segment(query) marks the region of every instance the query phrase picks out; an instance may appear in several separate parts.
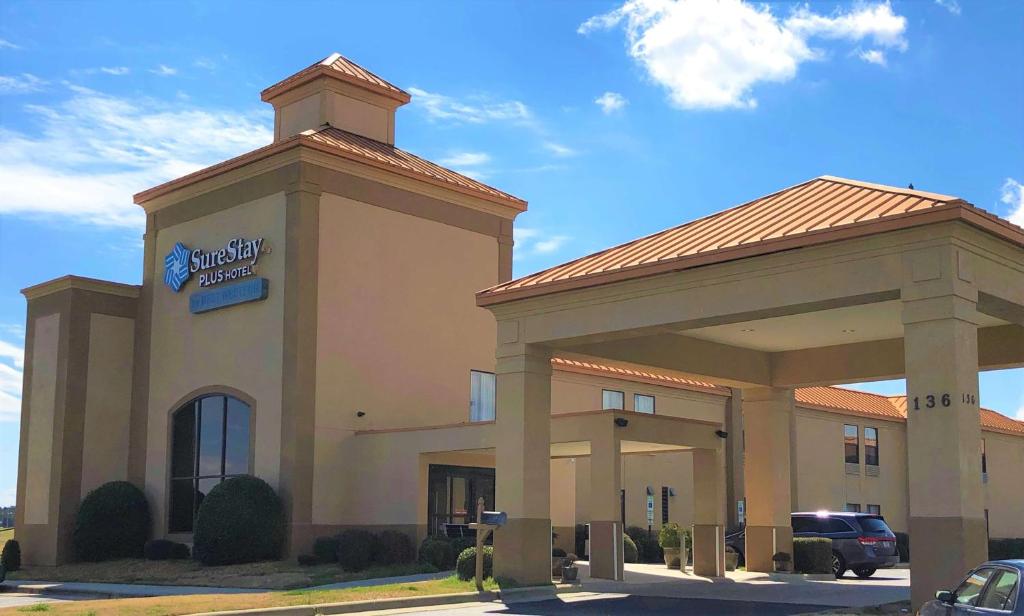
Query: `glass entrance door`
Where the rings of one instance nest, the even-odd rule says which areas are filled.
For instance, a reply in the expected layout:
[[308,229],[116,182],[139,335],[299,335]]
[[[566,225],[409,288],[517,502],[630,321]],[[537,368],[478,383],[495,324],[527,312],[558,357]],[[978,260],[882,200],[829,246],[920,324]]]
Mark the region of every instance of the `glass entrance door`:
[[495,488],[494,477],[494,469],[488,468],[439,465],[430,465],[428,475],[428,533],[433,534],[443,534],[443,524],[465,525],[476,521],[475,502],[480,497],[484,497],[485,509],[493,509]]

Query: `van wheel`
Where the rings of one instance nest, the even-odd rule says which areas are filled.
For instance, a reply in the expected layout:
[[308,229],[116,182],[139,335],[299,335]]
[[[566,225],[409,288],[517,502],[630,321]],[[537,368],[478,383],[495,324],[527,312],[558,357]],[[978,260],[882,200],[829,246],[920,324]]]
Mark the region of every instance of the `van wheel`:
[[858,578],[865,579],[869,578],[876,572],[877,568],[857,568],[853,570],[855,574]]
[[842,578],[846,570],[846,566],[845,561],[839,553],[834,551],[832,558],[832,570],[834,575],[837,579]]

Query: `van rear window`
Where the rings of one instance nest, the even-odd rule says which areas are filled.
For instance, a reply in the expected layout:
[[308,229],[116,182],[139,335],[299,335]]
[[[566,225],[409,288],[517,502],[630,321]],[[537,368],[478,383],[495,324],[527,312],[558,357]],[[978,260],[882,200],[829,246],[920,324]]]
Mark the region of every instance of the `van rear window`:
[[889,533],[892,531],[885,522],[883,518],[879,517],[860,517],[858,520],[864,531],[872,533]]

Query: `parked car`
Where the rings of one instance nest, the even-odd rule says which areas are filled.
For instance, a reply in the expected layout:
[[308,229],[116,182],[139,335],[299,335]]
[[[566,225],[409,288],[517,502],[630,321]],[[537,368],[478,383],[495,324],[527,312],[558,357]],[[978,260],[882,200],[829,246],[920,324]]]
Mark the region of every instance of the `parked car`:
[[[818,512],[801,512],[790,514],[794,537],[824,537],[832,539],[833,555],[833,574],[840,579],[848,569],[861,578],[868,578],[881,568],[890,568],[899,563],[895,535],[880,515],[863,513],[822,511]],[[740,554],[740,563],[745,563],[745,528],[725,535],[726,543]]]
[[1024,615],[1024,597],[1021,597],[1021,581],[1024,576],[1024,560],[1000,560],[987,562],[969,572],[963,581],[952,591],[944,590],[936,593],[936,599],[925,603],[918,612],[918,616],[956,616],[974,614]]

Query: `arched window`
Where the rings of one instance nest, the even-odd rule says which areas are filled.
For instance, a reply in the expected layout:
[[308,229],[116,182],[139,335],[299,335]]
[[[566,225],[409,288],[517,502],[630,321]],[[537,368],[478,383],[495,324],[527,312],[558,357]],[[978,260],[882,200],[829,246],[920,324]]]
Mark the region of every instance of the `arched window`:
[[192,532],[195,514],[204,497],[217,484],[227,477],[250,473],[250,407],[245,403],[229,395],[211,394],[193,400],[174,412],[172,417],[171,470],[169,532]]

